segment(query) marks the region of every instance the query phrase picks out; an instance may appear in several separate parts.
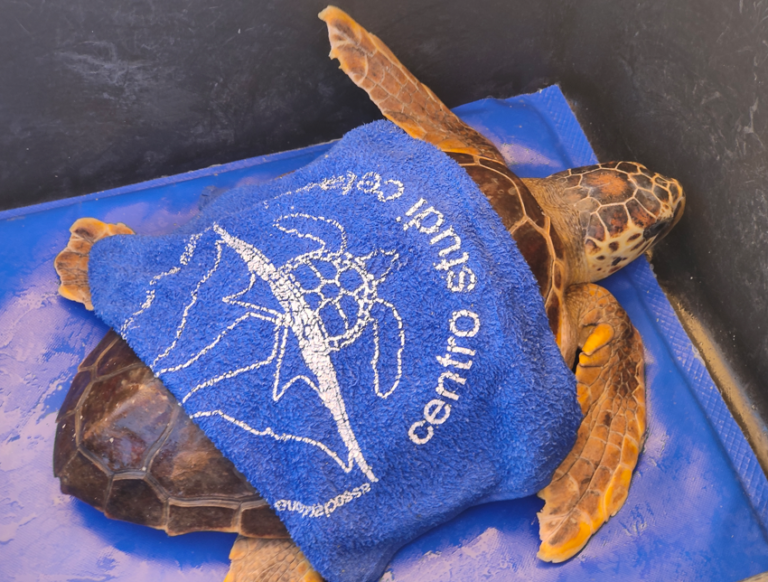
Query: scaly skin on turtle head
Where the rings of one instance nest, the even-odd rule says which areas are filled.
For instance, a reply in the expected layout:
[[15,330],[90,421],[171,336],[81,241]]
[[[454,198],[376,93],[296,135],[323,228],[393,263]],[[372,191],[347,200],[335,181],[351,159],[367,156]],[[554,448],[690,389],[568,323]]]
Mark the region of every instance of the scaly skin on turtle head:
[[567,249],[572,283],[595,282],[612,274],[651,248],[665,236],[680,219],[685,208],[685,196],[679,181],[651,171],[641,164],[629,162],[610,162],[602,164],[566,170],[543,179],[528,179],[524,181],[563,235]]

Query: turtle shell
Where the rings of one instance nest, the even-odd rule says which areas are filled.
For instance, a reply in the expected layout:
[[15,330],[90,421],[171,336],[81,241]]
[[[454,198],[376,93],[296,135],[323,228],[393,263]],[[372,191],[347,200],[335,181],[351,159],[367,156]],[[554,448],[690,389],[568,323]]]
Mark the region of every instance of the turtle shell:
[[559,341],[564,307],[564,293],[567,280],[565,249],[561,239],[550,219],[524,183],[501,162],[478,155],[454,152],[446,153],[460,164],[482,191],[500,217],[507,231],[511,234],[537,281],[544,301],[551,329]]
[[57,418],[57,430],[54,449],[54,475],[59,478],[62,492],[72,495],[101,510],[109,517],[162,529],[171,535],[203,530],[234,532],[253,537],[288,537],[285,527],[266,502],[185,413],[174,397],[139,359],[123,339],[111,330],[81,364]]
[[[57,431],[54,450],[54,475],[59,478],[62,492],[73,495],[104,512],[109,517],[162,529],[171,535],[195,531],[216,531],[237,532],[250,537],[288,537],[287,530],[265,501],[184,412],[176,399],[141,361],[120,336],[111,330],[80,365],[57,419]],[[562,314],[562,298],[566,280],[563,247],[549,219],[523,182],[501,163],[481,156],[448,152],[465,169],[486,195],[517,243],[539,284],[553,331],[557,334]]]

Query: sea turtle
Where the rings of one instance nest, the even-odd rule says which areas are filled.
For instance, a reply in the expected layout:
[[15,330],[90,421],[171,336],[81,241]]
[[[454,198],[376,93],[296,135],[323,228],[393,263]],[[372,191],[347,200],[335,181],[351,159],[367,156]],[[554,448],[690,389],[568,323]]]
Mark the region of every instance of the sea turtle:
[[[435,145],[459,163],[485,193],[530,266],[540,288],[551,328],[565,360],[575,370],[579,400],[584,416],[574,448],[553,475],[551,483],[539,493],[546,503],[539,515],[542,544],[538,556],[545,561],[564,561],[579,552],[593,533],[623,505],[645,435],[645,395],[642,339],[610,292],[592,283],[623,267],[663,237],[680,218],[686,201],[678,181],[655,174],[636,162],[613,162],[564,171],[543,179],[521,179],[512,173],[494,144],[462,122],[408,72],[384,44],[339,9],[329,6],[318,15],[328,24],[332,56],[357,85],[365,89],[384,115],[412,136]],[[320,580],[289,538],[278,518],[230,462],[221,455],[175,402],[173,397],[116,333],[111,330],[80,366],[57,420],[54,468],[63,492],[75,495],[113,517],[160,528],[172,535],[199,530],[237,531],[241,534],[231,553],[232,567],[226,580]],[[132,232],[123,225],[107,225],[94,219],[81,219],[73,225],[68,246],[55,260],[62,282],[59,293],[91,307],[87,275],[88,252],[94,242],[109,235]]]

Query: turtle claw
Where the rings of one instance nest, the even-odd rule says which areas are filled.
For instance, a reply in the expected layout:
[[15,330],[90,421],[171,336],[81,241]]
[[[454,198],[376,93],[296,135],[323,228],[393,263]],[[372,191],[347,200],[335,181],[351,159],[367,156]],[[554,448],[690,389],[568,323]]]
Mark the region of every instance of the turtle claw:
[[629,485],[645,435],[645,397],[643,347],[639,334],[632,325],[627,315],[609,292],[595,285],[585,284],[570,287],[567,299],[570,313],[575,314],[580,334],[579,345],[582,351],[576,369],[578,397],[584,416],[574,447],[555,473],[551,483],[538,494],[546,503],[539,515],[541,544],[538,557],[544,561],[562,562],[577,554],[601,525],[616,513],[627,499]]
[[311,566],[301,551],[291,539],[267,539],[239,536],[235,542],[230,553],[231,566],[224,582],[323,582],[321,577]]
[[83,303],[88,310],[93,310],[88,279],[88,255],[93,244],[100,239],[118,234],[135,234],[130,228],[121,223],[114,224],[106,223],[93,218],[80,218],[70,228],[71,235],[66,248],[58,254],[54,262],[55,269],[60,278],[59,294],[65,298],[78,302]]

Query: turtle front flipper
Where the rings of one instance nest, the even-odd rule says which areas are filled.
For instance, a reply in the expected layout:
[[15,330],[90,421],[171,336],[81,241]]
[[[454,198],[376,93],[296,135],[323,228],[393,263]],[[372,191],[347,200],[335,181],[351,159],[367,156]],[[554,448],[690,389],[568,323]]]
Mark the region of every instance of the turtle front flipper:
[[327,23],[331,48],[330,57],[338,59],[342,70],[349,76],[354,83],[366,91],[385,117],[393,122],[413,137],[431,143],[444,151],[477,155],[504,163],[503,157],[487,139],[464,123],[443,104],[431,90],[417,80],[402,64],[379,38],[368,32],[343,11],[333,6],[329,6],[317,15]]
[[578,397],[584,417],[573,449],[555,472],[552,482],[538,494],[546,503],[539,515],[541,544],[538,557],[545,561],[560,562],[568,559],[580,551],[597,529],[618,511],[626,499],[630,482],[645,436],[646,418],[643,349],[642,340],[623,309],[609,292],[593,283],[570,286],[567,295],[567,307],[576,324],[580,353],[576,370]]
[[54,262],[55,269],[60,278],[59,294],[68,299],[83,303],[88,310],[93,310],[88,279],[88,257],[93,244],[103,238],[119,234],[135,234],[130,228],[121,223],[114,224],[106,223],[93,218],[80,218],[70,228],[71,235],[66,248],[58,254]]
[[311,566],[301,551],[291,539],[264,539],[239,536],[230,552],[231,567],[224,582],[322,582],[322,578]]

